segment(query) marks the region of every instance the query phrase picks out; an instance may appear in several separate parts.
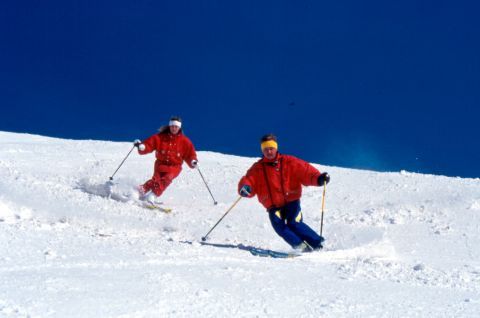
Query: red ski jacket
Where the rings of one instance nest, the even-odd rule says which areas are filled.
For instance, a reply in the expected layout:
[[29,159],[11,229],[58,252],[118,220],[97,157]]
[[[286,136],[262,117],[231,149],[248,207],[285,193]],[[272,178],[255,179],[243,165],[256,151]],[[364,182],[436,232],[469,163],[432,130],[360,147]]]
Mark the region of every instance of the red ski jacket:
[[151,136],[142,142],[145,146],[145,151],[137,150],[141,155],[150,153],[156,150],[156,158],[157,160],[156,165],[173,166],[181,166],[184,160],[192,169],[193,167],[191,164],[192,160],[197,160],[197,156],[192,142],[181,132],[175,135],[168,132],[163,133],[159,133]]
[[264,157],[252,165],[245,176],[241,179],[238,185],[238,192],[243,185],[249,185],[252,190],[250,197],[257,195],[259,201],[266,209],[282,207],[289,202],[300,199],[302,191],[302,185],[307,186],[318,186],[318,179],[320,172],[307,162],[290,155],[283,155],[279,153],[275,160],[269,160]]

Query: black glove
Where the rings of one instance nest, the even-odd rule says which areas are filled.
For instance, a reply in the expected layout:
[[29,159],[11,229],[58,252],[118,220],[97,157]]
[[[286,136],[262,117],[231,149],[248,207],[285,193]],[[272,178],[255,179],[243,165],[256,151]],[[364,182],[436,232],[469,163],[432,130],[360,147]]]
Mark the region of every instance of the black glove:
[[248,185],[243,185],[239,192],[242,197],[249,197],[252,191],[250,186]]
[[318,184],[319,186],[323,186],[325,183],[328,184],[330,180],[330,177],[328,173],[326,172],[322,173],[318,178]]

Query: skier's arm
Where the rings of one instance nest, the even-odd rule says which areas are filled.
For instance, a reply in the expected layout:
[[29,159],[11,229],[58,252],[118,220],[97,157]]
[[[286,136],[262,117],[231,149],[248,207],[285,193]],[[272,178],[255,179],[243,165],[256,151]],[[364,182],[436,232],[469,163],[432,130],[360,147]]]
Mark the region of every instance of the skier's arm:
[[[138,148],[138,153],[142,155],[147,154],[152,152],[157,148],[158,140],[159,137],[157,135],[153,135],[148,138],[141,143]],[[143,148],[142,146],[143,144]]]
[[305,186],[315,186],[319,185],[318,180],[318,179],[321,174],[317,169],[307,162],[297,158],[293,157],[292,156],[293,165],[296,172],[295,174],[299,176],[301,184]]
[[186,139],[186,150],[184,156],[184,160],[190,168],[195,168],[198,162],[197,155],[193,144],[190,140]]
[[299,159],[295,158],[300,166],[301,167],[297,168],[304,172],[299,174],[302,178],[301,183],[306,186],[324,186],[325,183],[328,184],[330,180],[330,175],[326,172],[321,173],[309,163]]
[[256,195],[254,177],[251,175],[249,175],[250,170],[249,169],[246,176],[242,177],[239,183],[238,184],[238,194],[245,197],[252,197]]

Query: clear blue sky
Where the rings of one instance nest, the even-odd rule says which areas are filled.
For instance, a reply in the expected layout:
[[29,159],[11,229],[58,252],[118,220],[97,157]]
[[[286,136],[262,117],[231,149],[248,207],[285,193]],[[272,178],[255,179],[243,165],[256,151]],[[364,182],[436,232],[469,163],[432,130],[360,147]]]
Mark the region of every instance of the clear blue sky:
[[404,170],[453,176],[480,177],[480,154],[478,121],[480,117],[480,4],[475,1],[273,1],[90,1],[19,1],[1,1],[0,8],[0,130],[34,133],[65,138],[128,141],[149,136],[172,115],[180,115],[184,120],[184,130],[199,150],[208,150],[247,156],[260,156],[258,138],[269,132],[277,133],[281,151],[321,164],[386,171]]

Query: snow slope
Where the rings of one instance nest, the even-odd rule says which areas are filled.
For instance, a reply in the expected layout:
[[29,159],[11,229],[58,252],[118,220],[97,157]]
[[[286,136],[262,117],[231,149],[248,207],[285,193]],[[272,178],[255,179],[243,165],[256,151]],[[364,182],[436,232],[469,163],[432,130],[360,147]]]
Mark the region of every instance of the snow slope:
[[[480,311],[480,179],[466,179],[401,172],[379,173],[315,165],[322,171],[328,171],[333,178],[327,189],[324,234],[327,240],[325,250],[292,259],[257,258],[244,250],[200,245],[199,241],[237,198],[236,183],[257,158],[245,158],[204,151],[198,152],[201,168],[219,204],[215,206],[197,171],[185,167],[181,175],[164,194],[163,202],[175,211],[167,214],[142,208],[130,201],[122,202],[121,197],[134,195],[132,189],[151,176],[154,155],[141,156],[133,152],[114,178],[113,199],[109,197],[106,181],[131,148],[131,143],[64,140],[32,135],[0,132],[0,317],[360,317],[476,317]],[[241,244],[286,251],[290,248],[272,231],[266,212],[255,199],[242,199],[209,236],[209,243],[236,245]],[[302,203],[305,221],[318,230],[320,225],[321,188],[305,188]]]

